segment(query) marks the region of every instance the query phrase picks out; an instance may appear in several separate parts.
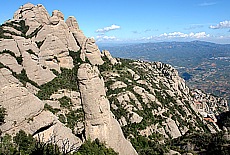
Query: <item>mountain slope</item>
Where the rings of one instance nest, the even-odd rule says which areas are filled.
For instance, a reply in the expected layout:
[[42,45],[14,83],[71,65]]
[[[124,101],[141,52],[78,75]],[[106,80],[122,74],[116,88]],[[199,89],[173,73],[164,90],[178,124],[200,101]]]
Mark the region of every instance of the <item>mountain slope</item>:
[[[147,62],[113,58],[108,51],[100,51],[92,38],[85,37],[74,17],[70,17],[64,22],[64,16],[60,11],[54,10],[51,17],[42,5],[25,4],[15,13],[13,19],[5,22],[0,28],[0,106],[6,109],[5,120],[1,122],[0,129],[3,135],[15,135],[22,130],[36,138],[42,137],[42,141],[49,142],[53,140],[60,148],[67,147],[68,151],[76,151],[85,143],[91,140],[98,144],[98,140],[122,155],[146,154],[150,151],[157,153],[165,153],[169,150],[167,145],[168,141],[179,137],[190,131],[214,133],[220,130],[214,122],[207,122],[203,119],[207,117],[215,118],[212,112],[216,114],[228,110],[225,100],[211,96],[199,91],[191,92],[176,70],[170,65],[159,62]],[[197,107],[196,101],[200,103],[203,107]]]
[[98,46],[102,49],[106,49],[110,51],[112,55],[116,57],[136,59],[136,60],[155,61],[160,61],[169,64],[173,66],[179,71],[179,75],[183,77],[186,81],[190,88],[201,89],[207,93],[211,93],[215,95],[225,97],[230,101],[230,92],[229,90],[230,84],[228,79],[230,78],[230,44],[217,44],[208,42],[196,41],[190,42],[165,42],[149,43],[145,43],[126,45],[102,46],[104,45]]
[[[211,111],[215,111],[217,115],[222,111],[228,110],[227,104],[222,104],[220,99],[216,100],[211,104],[210,100],[197,96],[204,96],[205,94],[199,91],[195,96],[185,84],[184,80],[178,76],[178,73],[172,66],[158,62],[147,62],[124,59],[120,59],[116,65],[111,65],[109,61],[104,56],[105,63],[101,66],[99,68],[105,80],[105,85],[107,88],[107,95],[111,105],[111,110],[120,124],[126,137],[130,139],[135,148],[136,148],[140,154],[145,149],[154,151],[155,148],[150,147],[159,145],[163,149],[166,145],[161,145],[170,140],[181,136],[188,132],[195,131],[200,133],[205,132],[211,132],[215,133],[220,130],[215,123],[204,122],[204,114],[212,117],[213,115]],[[148,148],[143,148],[141,141],[147,141],[151,144]],[[205,108],[197,108],[198,99]],[[225,109],[218,111],[217,107],[221,107]],[[209,107],[213,108],[209,111]],[[216,97],[210,96],[214,99]]]

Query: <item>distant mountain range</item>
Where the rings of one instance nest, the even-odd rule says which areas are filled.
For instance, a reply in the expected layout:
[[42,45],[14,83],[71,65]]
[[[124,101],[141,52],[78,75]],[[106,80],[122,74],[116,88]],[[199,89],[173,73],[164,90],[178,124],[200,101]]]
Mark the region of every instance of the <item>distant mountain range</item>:
[[[141,59],[149,61],[160,61],[165,63],[169,63],[174,66],[188,67],[189,66],[197,65],[201,60],[214,57],[229,57],[230,55],[230,44],[217,44],[208,42],[198,41],[193,41],[191,42],[168,42],[148,43],[144,43],[123,45],[119,44],[120,45],[113,44],[112,46],[100,45],[99,46],[100,49],[105,49],[109,50],[111,54],[115,57],[128,58],[137,59]],[[177,60],[180,59],[180,61]]]
[[186,80],[191,87],[195,88],[199,88],[216,95],[220,95],[229,98],[230,94],[230,86],[229,82],[230,76],[230,44],[217,44],[209,42],[199,41],[192,41],[190,42],[167,42],[149,43],[127,44],[129,45],[122,44],[116,45],[114,44],[110,46],[103,45],[99,45],[100,50],[105,49],[109,50],[111,54],[115,57],[136,59],[148,61],[159,61],[165,63],[170,64],[176,68],[179,72],[182,77]]

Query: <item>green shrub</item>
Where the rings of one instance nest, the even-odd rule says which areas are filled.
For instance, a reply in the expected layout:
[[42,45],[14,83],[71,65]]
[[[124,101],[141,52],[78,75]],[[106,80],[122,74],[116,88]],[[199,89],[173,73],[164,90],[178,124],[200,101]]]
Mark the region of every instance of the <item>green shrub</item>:
[[80,51],[76,52],[72,51],[69,51],[70,56],[73,58],[74,68],[72,69],[61,68],[61,72],[60,74],[57,72],[52,70],[57,76],[52,81],[48,82],[47,83],[40,86],[40,91],[35,95],[38,97],[43,100],[49,99],[50,95],[51,95],[55,92],[61,89],[66,89],[75,91],[79,91],[78,84],[77,86],[78,81],[77,74],[79,66],[83,62],[80,57]]
[[79,148],[78,152],[73,155],[118,155],[118,153],[116,153],[113,149],[109,148],[106,147],[105,144],[101,143],[97,138],[96,140],[92,142],[89,140],[88,140]]
[[77,122],[82,122],[84,119],[84,114],[83,109],[79,109],[75,110],[71,110],[67,115],[66,113],[67,127],[68,127],[74,131],[74,128],[77,124]]
[[63,97],[57,100],[60,102],[60,106],[62,107],[69,108],[72,106],[72,103],[70,98],[66,96]]
[[35,147],[35,140],[31,135],[27,135],[24,131],[20,130],[13,139],[15,143],[18,148],[19,152],[21,152],[23,154],[31,154]]
[[10,135],[6,134],[3,136],[1,136],[0,147],[0,154],[3,155],[65,155],[63,154],[67,155],[66,151],[66,149],[62,151],[64,152],[62,153],[60,152],[60,148],[54,143],[55,144],[49,143],[44,143],[42,138],[39,138],[39,140],[34,139],[32,135],[28,134],[27,134],[22,130],[21,130],[12,138]]
[[22,86],[26,86],[27,81],[28,82],[34,86],[38,88],[40,87],[37,83],[29,79],[27,76],[25,69],[23,69],[20,74],[17,74],[13,72],[13,76],[14,76],[24,85]]
[[6,68],[5,67],[0,61],[0,69],[2,68]]
[[12,139],[11,135],[7,134],[4,134],[6,135],[0,137],[1,138],[0,145],[0,154],[3,155],[18,155],[20,154],[15,145],[15,144],[12,143]]
[[61,89],[66,89],[76,91],[80,90],[78,89],[77,80],[77,72],[76,68],[71,69],[67,69],[61,68],[61,74],[60,74],[51,81],[44,84],[40,86],[40,90],[39,91],[36,95],[38,97],[43,100],[45,100],[49,99],[51,95],[55,92],[56,92]]
[[7,115],[6,110],[5,108],[0,105],[0,125],[2,125],[3,124],[5,120],[5,116]]
[[64,125],[66,122],[66,118],[63,114],[59,114],[58,117],[59,121],[63,123]]

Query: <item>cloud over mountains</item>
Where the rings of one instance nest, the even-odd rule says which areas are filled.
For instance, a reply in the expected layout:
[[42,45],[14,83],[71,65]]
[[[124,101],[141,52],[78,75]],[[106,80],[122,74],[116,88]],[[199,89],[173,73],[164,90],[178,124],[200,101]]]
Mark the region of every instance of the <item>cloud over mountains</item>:
[[212,25],[208,28],[215,29],[219,29],[230,28],[230,21],[225,20],[225,21],[218,23],[220,24],[218,24],[214,26]]
[[164,39],[181,38],[186,38],[195,39],[206,38],[210,37],[210,34],[208,34],[205,32],[200,32],[196,33],[192,32],[187,34],[188,33],[176,32],[173,32],[169,33],[164,33],[157,36],[153,36],[141,38],[144,40],[150,40],[155,39],[159,40]]

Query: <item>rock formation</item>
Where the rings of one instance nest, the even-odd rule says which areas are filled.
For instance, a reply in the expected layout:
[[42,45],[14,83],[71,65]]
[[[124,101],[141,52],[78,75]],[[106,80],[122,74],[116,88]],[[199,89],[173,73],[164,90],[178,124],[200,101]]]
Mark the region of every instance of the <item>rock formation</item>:
[[[99,71],[95,67],[90,65],[102,65],[103,61],[99,50],[93,39],[85,37],[83,33],[79,28],[78,24],[75,18],[71,16],[65,22],[63,14],[58,10],[54,10],[51,17],[42,5],[34,5],[29,3],[22,6],[14,13],[14,18],[1,26],[3,30],[3,36],[7,36],[7,38],[1,38],[0,45],[0,61],[1,65],[0,72],[1,95],[0,104],[6,109],[7,113],[4,124],[0,126],[1,132],[15,135],[20,129],[37,137],[42,136],[44,141],[54,137],[60,140],[68,140],[70,146],[74,145],[77,149],[84,141],[84,130],[86,130],[87,138],[92,138],[92,140],[98,138],[108,146],[113,148],[121,154],[137,154],[130,143],[126,140],[118,123],[112,116],[108,99],[106,97],[103,80],[99,78]],[[42,100],[40,93],[44,91],[43,86],[56,79],[57,74],[62,74],[62,69],[67,69],[72,70],[76,64],[76,60],[80,63],[87,60],[90,64],[81,66],[78,73],[80,81],[84,78],[89,82],[90,86],[95,84],[90,81],[92,77],[84,76],[88,74],[82,68],[88,71],[97,71],[96,74],[92,74],[96,79],[96,87],[86,88],[80,85],[80,90],[81,94],[77,91],[73,91],[65,89],[61,89],[57,92],[53,92],[48,99]],[[85,120],[79,120],[73,128],[69,129],[64,122],[59,121],[60,114],[67,119],[68,115],[74,112],[79,116],[81,112],[82,106],[86,116]],[[63,107],[63,99],[70,99],[71,107]],[[58,113],[51,112],[47,111],[47,106],[53,109],[58,109]],[[80,56],[81,61],[75,56],[70,56],[70,51],[75,53]],[[99,112],[94,111],[89,111],[90,105],[100,111]],[[93,134],[92,130],[97,123],[99,127]],[[81,139],[73,134],[82,134]],[[98,96],[95,100],[97,104],[93,103],[94,96]],[[58,145],[62,148],[62,142],[58,141]],[[99,93],[95,90],[100,88]],[[20,32],[17,27],[21,27]],[[50,70],[58,71],[56,73]],[[113,133],[117,133],[115,137]],[[90,70],[91,66],[94,69]],[[75,87],[77,88],[77,82]]]
[[104,56],[109,60],[112,65],[114,65],[118,63],[116,59],[112,57],[109,51],[105,50],[102,51],[102,56]]
[[[42,137],[44,142],[45,142],[55,137],[57,142],[57,140],[62,140],[57,143],[61,148],[64,140],[68,140],[70,146],[75,146],[75,150],[82,144],[82,140],[75,136],[70,129],[64,126],[58,119],[55,115],[48,111],[44,111],[44,103],[31,93],[13,76],[9,70],[2,68],[0,70],[1,74],[0,79],[0,84],[1,88],[0,95],[0,105],[6,108],[7,114],[4,124],[0,126],[1,131],[8,134],[15,135],[19,130],[23,130],[28,133],[34,135],[35,137],[39,136]],[[48,128],[45,130],[40,130],[43,128]]]
[[107,49],[101,53],[93,38],[87,38],[81,30],[75,17],[71,16],[65,21],[63,13],[58,10],[54,10],[51,17],[42,4],[34,5],[29,3],[22,6],[16,11],[12,20],[8,20],[0,26],[0,105],[6,109],[5,121],[0,126],[3,135],[7,133],[13,135],[22,130],[36,137],[43,136],[45,142],[54,137],[59,140],[56,145],[63,147],[62,142],[66,140],[76,150],[88,139],[94,140],[98,139],[122,155],[134,155],[138,153],[131,144],[140,149],[138,140],[152,142],[162,145],[169,138],[173,139],[183,135],[190,130],[201,132],[216,132],[220,130],[214,122],[208,123],[203,119],[206,115],[215,121],[215,117],[211,112],[218,114],[222,111],[228,110],[226,100],[217,98],[198,91],[190,91],[183,79],[179,77],[178,73],[172,66],[158,62],[146,62],[113,58]]
[[108,99],[106,97],[106,93],[104,87],[104,81],[99,76],[99,71],[96,66],[92,67],[88,64],[82,64],[79,69],[78,72],[79,86],[82,98],[82,103],[85,114],[85,128],[87,137],[93,140],[97,138],[101,141],[105,142],[105,143],[116,151],[123,155],[137,154],[131,144],[125,139],[118,123],[112,116]]

